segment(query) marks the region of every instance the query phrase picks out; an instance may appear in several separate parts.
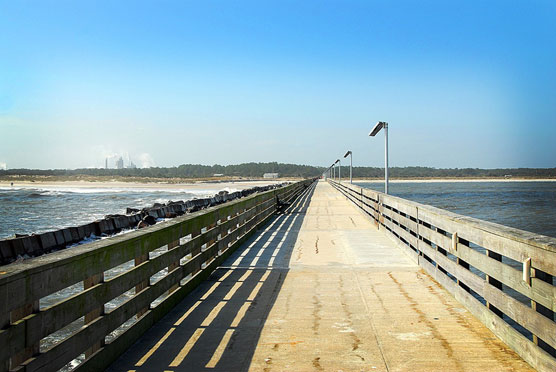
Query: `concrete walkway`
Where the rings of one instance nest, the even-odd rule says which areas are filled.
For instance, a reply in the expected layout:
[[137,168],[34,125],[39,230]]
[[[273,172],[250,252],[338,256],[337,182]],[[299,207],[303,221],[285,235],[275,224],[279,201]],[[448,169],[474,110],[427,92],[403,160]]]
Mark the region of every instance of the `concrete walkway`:
[[110,371],[412,371],[525,371],[531,368],[500,341],[451,296],[409,259],[341,194],[326,183],[320,181],[315,189],[309,190],[286,214],[278,216],[257,236],[252,238],[204,283],[152,329],[111,367]]

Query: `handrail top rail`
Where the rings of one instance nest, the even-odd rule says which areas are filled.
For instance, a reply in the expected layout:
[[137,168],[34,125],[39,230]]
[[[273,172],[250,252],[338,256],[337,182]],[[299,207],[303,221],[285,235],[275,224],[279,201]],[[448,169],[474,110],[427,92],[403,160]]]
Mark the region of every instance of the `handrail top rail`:
[[236,199],[217,206],[212,206],[195,212],[182,215],[167,221],[163,221],[157,224],[100,240],[76,246],[69,249],[65,249],[40,256],[30,258],[20,262],[16,262],[0,267],[0,287],[11,282],[25,277],[31,274],[47,271],[53,268],[66,265],[72,261],[92,255],[103,249],[109,249],[122,243],[140,239],[149,234],[161,231],[169,230],[187,221],[196,219],[223,208],[229,208],[240,203],[245,203],[255,198],[270,194],[296,184],[297,183],[291,183],[280,188],[268,190],[261,193],[255,193],[242,198]]
[[[390,199],[398,201],[410,206],[418,208],[419,211],[424,211],[447,219],[453,222],[462,224],[504,238],[508,239],[556,254],[556,238],[523,230],[476,218],[459,214],[429,205],[423,204],[396,196],[390,195],[371,189],[360,187],[363,190],[368,190],[379,195],[381,201]],[[347,185],[342,183],[341,186],[345,187],[353,191],[358,192],[353,185]],[[328,180],[337,184],[339,183],[335,181]]]

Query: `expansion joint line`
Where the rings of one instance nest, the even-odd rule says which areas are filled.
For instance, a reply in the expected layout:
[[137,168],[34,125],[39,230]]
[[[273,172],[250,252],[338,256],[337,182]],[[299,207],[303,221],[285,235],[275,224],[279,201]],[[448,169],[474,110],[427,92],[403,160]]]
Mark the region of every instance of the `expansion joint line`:
[[390,371],[388,364],[384,355],[384,351],[378,336],[377,330],[374,323],[369,307],[365,299],[357,273],[352,269],[352,274],[354,275],[361,298],[364,304],[369,321],[374,334],[375,340],[380,351],[381,357],[385,366],[386,371]]

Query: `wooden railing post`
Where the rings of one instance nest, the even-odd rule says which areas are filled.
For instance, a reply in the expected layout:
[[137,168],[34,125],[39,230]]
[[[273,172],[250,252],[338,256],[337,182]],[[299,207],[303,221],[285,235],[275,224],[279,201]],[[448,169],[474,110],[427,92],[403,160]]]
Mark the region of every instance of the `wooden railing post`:
[[[84,287],[84,291],[100,283],[104,280],[104,273],[99,273],[88,278],[83,281]],[[84,317],[84,324],[90,323],[99,317],[104,314],[104,304],[100,307],[95,309],[88,313]],[[85,352],[85,357],[87,358],[95,352],[99,350],[103,346],[106,340],[102,339],[92,345],[90,349]]]
[[[180,266],[180,261],[178,258],[178,260],[171,263],[168,267],[168,274],[175,270],[176,269]],[[168,246],[168,250],[174,249],[180,245],[180,241],[179,239],[177,240],[169,243]],[[179,287],[179,283],[177,283],[171,287],[168,291],[168,294],[170,294],[174,291]]]
[[[499,282],[501,281],[495,279],[488,275],[486,275],[486,279],[488,283],[496,288],[501,290],[503,289],[502,282]],[[494,252],[490,250],[486,250],[486,255],[491,258],[497,261],[502,262],[502,255]],[[486,302],[487,307],[497,315],[500,317],[503,317],[503,312],[498,309],[487,301]]]
[[[217,237],[214,238],[210,240],[206,243],[206,248],[208,248],[212,246],[217,240]],[[214,221],[213,223],[208,226],[207,227],[207,231],[208,231],[216,227],[217,225],[217,221]]]
[[[544,306],[532,300],[531,301],[531,305],[532,309],[554,321],[555,321],[555,312]],[[554,357],[556,357],[556,349],[553,348],[541,339],[538,338],[537,335],[533,334],[533,342],[541,348],[546,351]],[[532,271],[533,271],[532,276],[533,277],[548,283],[552,284],[553,280],[553,276],[545,272],[538,269],[533,268]]]
[[[9,363],[10,364],[9,369],[14,369],[21,364],[34,355],[38,354],[39,352],[40,343],[36,343],[31,346],[27,347],[20,352],[12,356]],[[15,309],[10,312],[10,319],[9,319],[12,324],[35,312],[39,311],[39,301],[32,301],[34,302],[25,305],[19,308]],[[4,323],[6,320],[4,318]]]
[[[201,252],[202,248],[201,245],[199,245],[191,252],[191,256],[192,258],[194,257]],[[198,231],[193,231],[191,234],[191,239],[193,239],[200,235],[201,234],[201,230],[196,230]],[[199,272],[201,268],[199,266],[198,268],[192,271],[191,274],[193,276]]]
[[377,195],[377,203],[376,218],[377,230],[380,230],[381,220],[381,199],[379,195]]
[[[463,267],[468,270],[469,270],[470,266],[467,262],[457,257],[456,260],[458,265],[462,266]],[[464,245],[468,248],[470,246],[470,242],[464,239],[460,238],[458,238],[458,242],[456,243]],[[459,278],[457,280],[458,285],[468,292],[471,290],[468,286],[461,282]]]
[[[228,228],[224,229],[221,229],[220,234],[220,239],[222,239],[228,235]],[[227,222],[229,218],[234,217],[232,216],[228,216],[221,218],[219,221],[220,224],[226,223]],[[227,248],[226,246],[225,248]]]
[[[10,324],[10,313],[7,309],[8,300],[7,297],[7,291],[0,291],[1,295],[0,296],[0,329],[7,328]],[[0,362],[0,372],[8,371],[10,362],[7,358],[4,362]]]
[[[135,293],[136,295],[143,290],[149,286],[149,284],[150,278],[147,278],[135,286]],[[134,262],[135,266],[139,266],[141,264],[149,260],[149,255],[147,252],[146,254],[140,255],[136,257],[135,256]],[[148,306],[138,311],[137,315],[136,313],[136,318],[138,319],[148,311],[149,307]]]

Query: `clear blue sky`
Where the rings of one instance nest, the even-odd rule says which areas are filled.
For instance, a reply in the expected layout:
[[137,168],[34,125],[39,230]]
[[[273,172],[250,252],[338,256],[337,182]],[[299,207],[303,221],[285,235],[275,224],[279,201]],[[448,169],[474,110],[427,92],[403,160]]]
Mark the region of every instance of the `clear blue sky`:
[[556,1],[122,1],[0,1],[0,167],[65,168],[104,166],[104,157],[122,154],[140,165],[176,166],[183,163],[226,164],[253,161],[277,161],[327,166],[349,149],[353,150],[355,165],[381,166],[383,162],[383,139],[366,136],[377,119],[390,122],[390,157],[392,166],[477,167],[556,167]]

